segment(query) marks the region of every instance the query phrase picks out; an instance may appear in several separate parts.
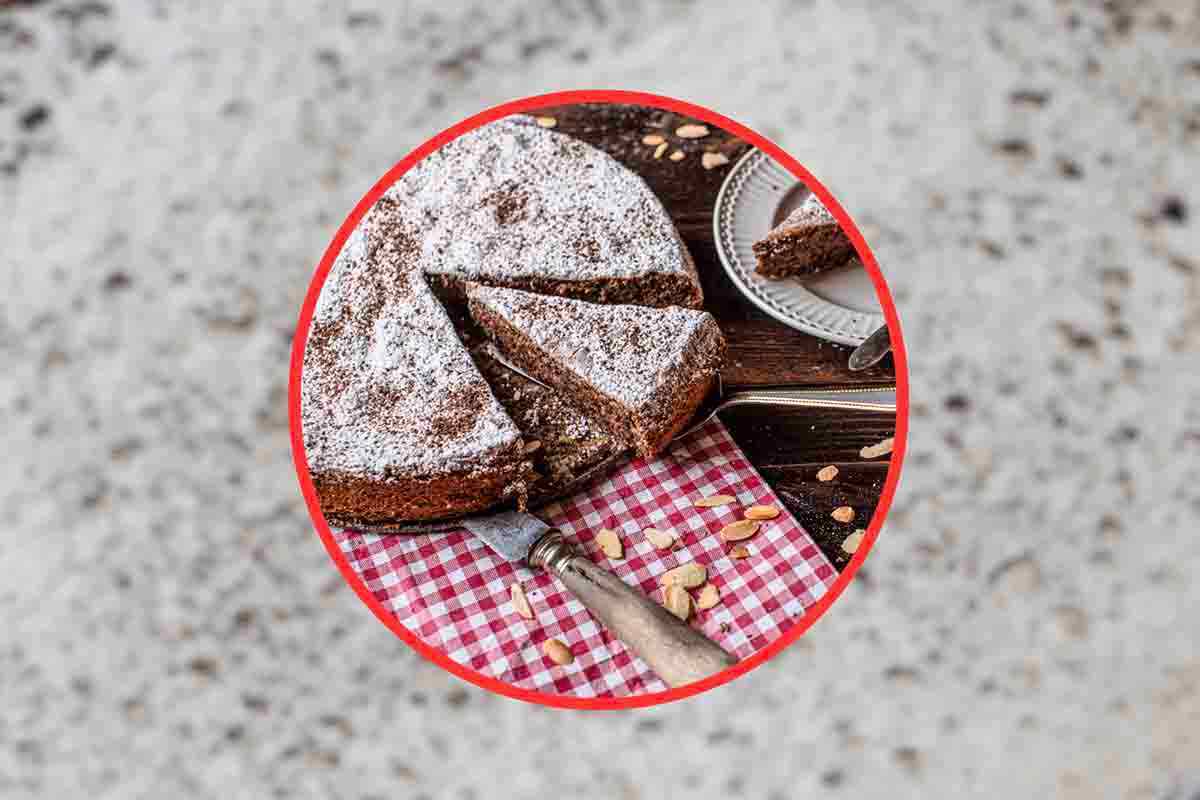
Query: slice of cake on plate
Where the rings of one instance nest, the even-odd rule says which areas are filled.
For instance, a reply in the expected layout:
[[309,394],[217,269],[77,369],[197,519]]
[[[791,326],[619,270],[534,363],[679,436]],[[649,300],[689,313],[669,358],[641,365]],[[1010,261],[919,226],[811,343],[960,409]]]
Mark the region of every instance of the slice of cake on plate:
[[809,194],[803,203],[794,210],[762,239],[751,245],[757,261],[756,273],[772,279],[808,276],[845,265],[855,254],[853,246],[835,218],[814,194]]
[[574,403],[646,458],[662,450],[689,420],[713,384],[725,353],[725,341],[714,319],[706,312],[676,307],[658,309],[631,305],[604,305],[498,287],[468,285],[467,293],[471,315],[501,346],[508,358],[529,374],[569,396]]

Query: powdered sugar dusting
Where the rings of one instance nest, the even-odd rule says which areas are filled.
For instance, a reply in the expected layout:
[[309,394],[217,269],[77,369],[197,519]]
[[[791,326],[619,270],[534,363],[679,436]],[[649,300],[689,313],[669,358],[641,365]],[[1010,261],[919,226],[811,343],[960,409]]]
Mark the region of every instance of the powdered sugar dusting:
[[709,363],[699,363],[698,368],[715,368],[719,359],[719,334],[715,321],[707,312],[671,306],[663,309],[629,305],[604,305],[498,287],[473,286],[468,296],[512,324],[568,369],[610,397],[633,409],[659,401],[658,391],[672,367],[680,364],[695,344],[703,351],[706,341],[712,343]]
[[415,220],[399,205],[378,203],[346,244],[332,268],[318,302],[308,340],[302,384],[302,415],[307,456],[313,472],[338,471],[384,478],[393,471],[429,475],[489,466],[489,462],[519,440],[519,432],[500,406],[455,333],[453,324],[414,265],[417,245]]
[[[428,273],[495,281],[526,277],[568,281],[683,275],[699,289],[693,268],[664,207],[641,178],[597,148],[540,127],[529,117],[514,116],[494,122],[452,141],[417,164],[384,194],[347,240],[318,298],[306,349],[302,389],[302,418],[308,459],[313,472],[336,471],[383,478],[396,473],[430,475],[470,468],[484,469],[521,437],[457,338],[453,325],[426,282]],[[615,390],[620,371],[632,371],[639,351],[633,350],[611,365]],[[678,322],[694,311],[664,320],[661,329],[679,335]],[[637,381],[621,391],[637,393]]]
[[820,225],[838,224],[836,219],[821,202],[815,194],[809,194],[802,203],[791,212],[772,230],[771,234],[781,233],[799,227],[806,227]]
[[389,189],[388,195],[423,215],[422,270],[474,279],[511,279],[531,276],[567,280],[622,278],[662,274],[695,275],[665,208],[641,178],[602,151],[576,139],[536,126],[529,117],[513,116],[489,124],[456,139],[424,159]]

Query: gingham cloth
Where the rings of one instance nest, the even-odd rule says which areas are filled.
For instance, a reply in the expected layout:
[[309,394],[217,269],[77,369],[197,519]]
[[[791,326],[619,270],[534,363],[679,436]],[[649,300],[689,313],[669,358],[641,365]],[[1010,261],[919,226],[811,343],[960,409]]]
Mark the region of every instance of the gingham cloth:
[[[576,496],[545,508],[538,514],[577,544],[579,550],[652,598],[661,602],[660,576],[669,569],[692,560],[704,565],[721,598],[715,608],[696,612],[691,623],[738,658],[745,658],[778,638],[832,585],[837,573],[812,540],[757,473],[717,419],[653,459],[627,462],[606,480]],[[376,598],[407,629],[463,666],[517,687],[577,697],[618,696],[665,690],[667,685],[604,628],[550,575],[507,563],[467,531],[384,536],[334,529],[333,533],[350,564]],[[732,560],[718,531],[752,504],[773,504],[782,512],[744,544],[751,556]],[[603,526],[617,530],[624,544],[624,559],[608,560],[593,539]],[[670,552],[657,551],[641,532],[648,527],[672,530],[683,545]],[[560,667],[543,655],[542,644],[551,637],[566,643],[575,657],[572,664]],[[533,621],[519,617],[510,604],[510,584],[521,581],[536,617]],[[695,508],[695,500],[715,494],[735,495],[738,502],[715,508]]]

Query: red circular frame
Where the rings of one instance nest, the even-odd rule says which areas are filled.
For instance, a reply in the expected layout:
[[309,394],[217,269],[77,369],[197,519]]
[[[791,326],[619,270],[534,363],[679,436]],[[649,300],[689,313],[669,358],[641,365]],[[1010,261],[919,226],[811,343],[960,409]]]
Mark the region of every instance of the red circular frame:
[[[909,401],[906,353],[895,306],[875,258],[851,218],[819,181],[780,147],[744,125],[701,106],[668,97],[636,91],[584,90],[555,92],[511,101],[475,114],[426,141],[384,174],[355,206],[324,253],[307,292],[301,311],[292,347],[288,401],[293,457],[303,495],[315,526],[326,548],[348,583],[381,622],[425,658],[463,679],[502,695],[547,706],[580,709],[622,709],[639,708],[686,698],[726,683],[760,665],[796,640],[824,614],[853,578],[873,546],[895,494],[904,457],[907,436]],[[451,140],[500,117],[554,105],[601,102],[638,104],[658,107],[708,122],[732,133],[771,155],[819,197],[850,237],[876,289],[891,336],[897,376],[897,419],[894,449],[882,495],[858,551],[835,582],[811,609],[776,641],[717,675],[679,688],[620,698],[580,698],[519,688],[465,667],[420,640],[375,598],[339,548],[320,509],[305,454],[300,416],[300,386],[304,349],[315,304],[333,262],[351,232],[375,201],[414,164]]]

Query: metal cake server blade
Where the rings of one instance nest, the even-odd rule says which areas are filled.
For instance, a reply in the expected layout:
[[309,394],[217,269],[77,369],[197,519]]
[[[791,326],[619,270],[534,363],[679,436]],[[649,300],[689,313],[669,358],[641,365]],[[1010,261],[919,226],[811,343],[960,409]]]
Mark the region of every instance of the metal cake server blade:
[[510,511],[462,520],[461,525],[483,541],[497,554],[511,563],[522,563],[533,569],[543,569],[555,575],[594,616],[646,663],[665,682],[674,688],[713,676],[734,664],[738,660],[688,624],[579,553],[557,530],[533,515]]
[[[672,439],[677,440],[690,435],[722,411],[739,406],[763,406],[793,408],[827,408],[892,413],[896,411],[896,386],[825,389],[771,388],[745,390],[726,394],[722,377],[718,371],[716,384],[698,408],[688,425]],[[493,342],[484,345],[488,355],[509,370],[545,388],[551,388],[513,363]]]

